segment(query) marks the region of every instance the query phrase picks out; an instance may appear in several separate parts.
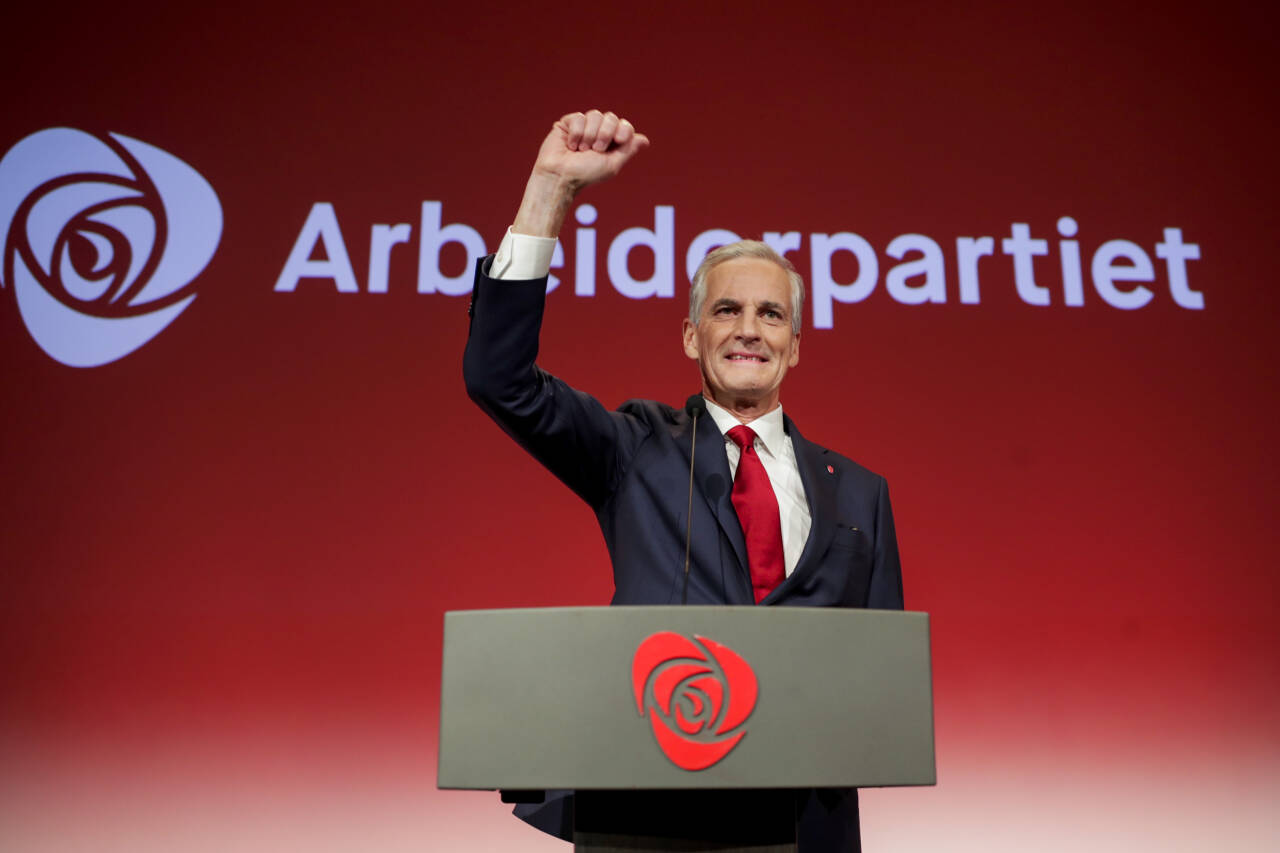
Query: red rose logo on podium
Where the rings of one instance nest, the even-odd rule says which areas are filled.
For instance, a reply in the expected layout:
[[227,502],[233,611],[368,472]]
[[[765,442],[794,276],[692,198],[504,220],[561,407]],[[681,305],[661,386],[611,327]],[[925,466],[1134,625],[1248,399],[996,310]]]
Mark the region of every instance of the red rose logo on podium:
[[661,632],[644,639],[633,657],[632,680],[638,710],[641,716],[648,716],[658,745],[669,760],[684,770],[695,771],[706,769],[723,759],[746,735],[744,724],[755,708],[758,692],[756,677],[750,665],[734,651],[705,637],[696,636],[696,642],[673,632]]

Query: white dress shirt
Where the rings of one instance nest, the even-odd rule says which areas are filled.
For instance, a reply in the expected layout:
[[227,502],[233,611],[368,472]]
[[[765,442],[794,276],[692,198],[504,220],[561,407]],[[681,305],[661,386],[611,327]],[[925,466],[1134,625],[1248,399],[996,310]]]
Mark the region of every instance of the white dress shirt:
[[[756,433],[755,446],[779,504],[786,576],[790,576],[795,569],[810,532],[811,518],[791,439],[785,432],[782,408],[778,407],[747,424]],[[548,275],[557,239],[519,234],[508,228],[489,270],[489,277],[498,280],[530,280]],[[727,435],[728,430],[740,424],[737,417],[707,398],[707,409],[723,436],[731,474],[735,476],[741,451]]]
[[[747,423],[756,435],[754,445],[778,501],[782,531],[786,575],[790,576],[796,567],[810,531],[811,517],[791,438],[784,430],[783,408],[779,405],[769,412]],[[704,397],[709,413],[723,435],[731,473],[735,478],[741,452],[736,443],[727,435],[728,431],[741,423],[734,415],[714,402]]]
[[491,279],[500,280],[527,280],[539,278],[548,275],[556,243],[556,238],[534,236],[515,233],[509,227],[496,253],[488,274]]

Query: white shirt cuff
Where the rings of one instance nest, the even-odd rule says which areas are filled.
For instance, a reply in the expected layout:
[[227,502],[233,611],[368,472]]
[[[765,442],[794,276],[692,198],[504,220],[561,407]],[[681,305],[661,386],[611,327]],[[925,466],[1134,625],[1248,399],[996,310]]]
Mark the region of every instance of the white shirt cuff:
[[489,278],[499,280],[527,280],[541,278],[548,275],[557,241],[553,238],[518,234],[509,227],[495,255],[489,271]]

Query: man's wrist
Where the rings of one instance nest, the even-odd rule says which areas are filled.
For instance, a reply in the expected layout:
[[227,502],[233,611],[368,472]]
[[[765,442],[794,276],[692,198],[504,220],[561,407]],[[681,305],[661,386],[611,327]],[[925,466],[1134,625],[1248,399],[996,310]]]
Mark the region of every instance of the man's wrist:
[[580,187],[576,182],[558,175],[540,172],[535,168],[526,185],[525,192],[513,228],[516,233],[540,237],[556,238]]

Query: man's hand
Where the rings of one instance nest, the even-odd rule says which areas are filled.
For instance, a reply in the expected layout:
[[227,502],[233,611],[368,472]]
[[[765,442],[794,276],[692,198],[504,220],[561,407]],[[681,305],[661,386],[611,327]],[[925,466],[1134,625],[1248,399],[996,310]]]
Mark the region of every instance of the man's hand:
[[570,113],[558,120],[542,143],[513,227],[514,232],[537,236],[556,237],[575,195],[583,188],[616,175],[630,158],[649,144],[648,137],[636,132],[632,124],[613,113],[592,110],[586,113]]
[[636,133],[632,124],[613,113],[593,110],[586,113],[571,113],[558,120],[540,147],[533,174],[566,181],[576,190],[616,175],[633,155],[649,144],[646,136]]

